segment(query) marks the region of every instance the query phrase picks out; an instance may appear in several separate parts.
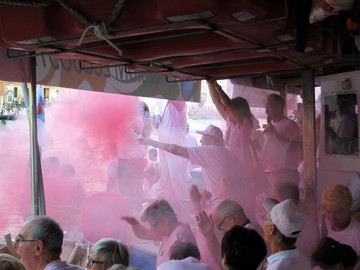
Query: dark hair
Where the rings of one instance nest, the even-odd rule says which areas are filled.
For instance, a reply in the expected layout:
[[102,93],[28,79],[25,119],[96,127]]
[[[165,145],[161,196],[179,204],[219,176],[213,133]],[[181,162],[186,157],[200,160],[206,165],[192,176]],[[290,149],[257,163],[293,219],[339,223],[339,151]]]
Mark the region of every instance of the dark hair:
[[147,221],[150,217],[157,221],[161,221],[163,219],[161,218],[166,218],[171,222],[177,222],[177,218],[175,213],[174,211],[168,202],[169,201],[163,200],[155,200],[149,207],[148,206],[144,212],[141,217],[141,221]]
[[283,201],[287,199],[291,199],[295,204],[299,204],[300,200],[299,193],[299,189],[297,185],[292,183],[280,183],[282,182],[275,184],[275,189],[277,194],[279,197],[280,201]]
[[320,241],[317,247],[312,256],[316,263],[323,267],[330,266],[334,266],[339,263],[343,264],[344,268],[349,268],[355,266],[358,260],[357,255],[351,246],[344,244],[342,244],[329,237],[323,237]]
[[180,242],[178,241],[172,246],[170,258],[172,260],[180,260],[184,259],[188,257],[192,257],[196,258],[200,260],[201,256],[200,257],[200,252],[197,246],[189,242]]
[[58,222],[51,218],[47,216],[36,216],[30,218],[28,222],[32,224],[31,230],[33,239],[40,240],[42,241],[46,250],[53,255],[60,256],[62,251],[63,239],[64,235],[62,230]]
[[224,236],[222,240],[221,247],[221,251],[222,259],[225,255],[226,259],[226,264],[230,270],[243,269],[256,270],[260,263],[262,262],[266,255],[267,251],[265,243],[262,237],[254,230],[250,230],[245,228],[241,226],[236,225],[228,231]]
[[247,100],[241,97],[237,97],[231,99],[233,105],[238,112],[245,117],[252,123],[253,121],[253,116],[252,114],[248,103]]
[[285,106],[285,100],[280,95],[273,93],[268,95],[267,100],[268,102],[272,101],[276,104],[282,107],[283,109]]
[[[278,242],[283,244],[287,246],[294,246],[296,242],[297,238],[298,237],[292,237],[294,238],[287,237],[283,234],[282,234],[278,228],[276,228],[275,236],[275,237]],[[274,226],[276,227],[276,225]]]

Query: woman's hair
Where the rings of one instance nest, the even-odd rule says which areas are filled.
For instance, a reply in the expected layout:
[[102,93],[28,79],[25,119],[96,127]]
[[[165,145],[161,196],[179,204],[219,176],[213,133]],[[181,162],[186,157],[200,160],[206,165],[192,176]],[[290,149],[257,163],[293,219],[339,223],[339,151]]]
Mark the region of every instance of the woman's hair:
[[121,264],[125,266],[129,266],[129,252],[127,246],[122,242],[112,238],[103,238],[94,244],[91,249],[91,254],[96,254],[101,261],[104,262],[105,265],[109,267],[115,264]]
[[232,99],[231,100],[233,105],[240,114],[247,118],[250,122],[251,123],[253,122],[253,118],[254,118],[250,110],[249,104],[248,104],[247,100],[241,97],[237,97]]
[[343,264],[344,268],[352,269],[356,264],[358,259],[356,254],[352,247],[348,245],[342,244],[329,237],[325,237],[321,239],[317,247],[312,256],[315,261],[319,265],[324,268],[334,266],[339,263]]
[[163,219],[161,218],[166,218],[171,222],[177,222],[177,218],[175,213],[174,211],[168,202],[169,201],[163,200],[156,200],[148,207],[146,209],[142,215],[141,217],[141,221],[147,221],[150,217],[156,221],[160,221]]
[[0,254],[0,269],[3,270],[26,270],[25,266],[16,258],[14,256],[7,254]]
[[323,206],[328,203],[335,205],[342,209],[346,210],[350,210],[352,206],[353,202],[353,200],[351,192],[347,186],[340,184],[336,185],[329,185],[323,192],[321,198],[321,202],[322,206]]

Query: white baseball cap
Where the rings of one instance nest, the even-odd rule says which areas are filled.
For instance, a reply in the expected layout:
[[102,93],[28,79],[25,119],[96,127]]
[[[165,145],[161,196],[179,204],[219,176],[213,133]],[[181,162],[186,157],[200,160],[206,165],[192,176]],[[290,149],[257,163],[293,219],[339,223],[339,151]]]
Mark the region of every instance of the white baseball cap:
[[295,238],[299,236],[304,227],[305,223],[305,218],[298,208],[298,207],[292,200],[288,199],[283,201],[279,203],[276,199],[266,199],[263,203],[264,208],[270,213],[271,221],[282,234],[289,238]]
[[205,134],[213,137],[220,142],[223,142],[223,133],[220,128],[219,128],[215,126],[210,124],[204,131],[195,131],[198,133],[203,135]]

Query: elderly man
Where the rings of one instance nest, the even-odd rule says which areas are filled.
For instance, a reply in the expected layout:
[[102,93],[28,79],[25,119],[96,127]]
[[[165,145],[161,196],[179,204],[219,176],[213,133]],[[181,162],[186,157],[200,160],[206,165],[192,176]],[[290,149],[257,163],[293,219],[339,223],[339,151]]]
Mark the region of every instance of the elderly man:
[[199,213],[196,217],[197,223],[198,221],[199,230],[204,236],[210,253],[214,261],[220,266],[222,265],[221,254],[221,246],[214,232],[214,225],[223,234],[230,230],[233,226],[238,225],[244,227],[248,229],[253,229],[257,231],[260,235],[263,235],[263,231],[256,223],[252,223],[245,214],[243,209],[237,202],[230,200],[226,199],[218,203],[215,207],[213,213],[208,216],[205,211]]
[[271,185],[273,185],[279,182],[286,182],[291,181],[297,185],[299,182],[299,175],[297,170],[298,164],[298,158],[302,139],[301,137],[299,128],[295,121],[288,119],[284,114],[285,102],[283,98],[276,94],[270,94],[267,98],[265,105],[268,118],[268,124],[264,130],[265,137],[265,141],[260,154],[260,160],[263,166],[268,172],[268,178]]
[[190,227],[187,223],[180,223],[177,219],[175,212],[166,200],[157,200],[152,203],[144,212],[141,217],[141,221],[147,222],[150,228],[147,228],[140,224],[138,220],[133,217],[122,217],[122,219],[129,223],[132,227],[134,233],[138,238],[142,239],[158,241],[162,241],[157,258],[157,267],[162,263],[170,260],[169,254],[173,244],[178,241],[192,243],[196,245],[196,241],[193,233]]
[[197,131],[197,133],[202,134],[201,142],[201,146],[195,147],[184,147],[174,144],[169,144],[155,141],[148,138],[143,138],[139,139],[140,143],[152,146],[171,153],[191,160],[192,163],[201,166],[202,172],[206,187],[206,189],[212,193],[213,197],[218,197],[219,193],[220,180],[229,176],[241,176],[241,172],[244,171],[244,167],[238,160],[235,154],[224,147],[223,133],[219,128],[213,125],[209,125],[204,131]]
[[[360,223],[356,219],[351,216],[351,208],[353,201],[352,194],[348,187],[344,185],[339,184],[337,185],[331,185],[326,188],[323,192],[321,198],[321,205],[325,212],[325,222],[326,228],[322,228],[327,232],[327,236],[332,238],[343,244],[346,244],[352,247],[358,256],[360,256]],[[360,270],[359,264],[358,262],[358,266]]]
[[298,209],[297,205],[290,199],[288,199],[280,203],[273,199],[268,199],[264,201],[264,208],[268,211],[267,218],[264,229],[265,231],[265,240],[270,244],[271,250],[271,256],[267,257],[268,265],[267,270],[285,270],[289,269],[296,270],[310,270],[311,266],[305,255],[301,254],[295,245],[297,238],[303,229],[305,224],[305,219],[302,213]]
[[62,251],[63,237],[64,237],[63,232],[59,224],[51,218],[46,216],[36,216],[28,219],[21,228],[19,233],[13,245],[17,249],[17,253],[20,255],[22,263],[26,266],[27,270],[78,270],[83,270],[81,267],[69,264],[65,261],[60,261],[60,255]]

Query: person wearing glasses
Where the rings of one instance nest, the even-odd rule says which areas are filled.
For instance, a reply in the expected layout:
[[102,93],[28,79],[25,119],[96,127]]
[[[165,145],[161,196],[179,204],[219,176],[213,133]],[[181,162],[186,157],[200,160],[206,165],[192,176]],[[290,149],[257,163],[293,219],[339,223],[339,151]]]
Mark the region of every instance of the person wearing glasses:
[[162,241],[157,256],[157,267],[162,263],[170,260],[170,254],[172,245],[177,241],[184,242],[189,242],[196,245],[196,241],[193,232],[188,224],[179,222],[173,209],[166,200],[156,200],[149,206],[145,210],[141,217],[141,221],[148,223],[148,228],[144,227],[138,220],[133,217],[122,217],[122,219],[130,224],[136,237],[143,239],[157,241]]
[[129,265],[129,252],[127,246],[122,242],[112,238],[103,238],[95,243],[92,247],[89,255],[87,264],[86,266],[88,269],[97,270],[99,269],[104,270],[109,268],[116,264],[120,264],[126,267]]
[[237,202],[227,199],[226,199],[219,202],[215,207],[213,213],[208,216],[205,211],[200,212],[196,217],[200,233],[204,235],[205,240],[210,253],[213,259],[220,268],[222,266],[221,253],[221,245],[216,236],[214,232],[214,226],[224,235],[228,231],[234,226],[237,225],[244,227],[248,229],[252,229],[258,232],[262,236],[264,235],[263,231],[256,223],[252,223],[246,215],[243,209]]
[[72,265],[65,261],[61,261],[60,256],[62,249],[64,234],[58,222],[47,216],[35,216],[29,218],[23,225],[20,230],[18,235],[14,241],[13,246],[21,258],[21,261],[25,266],[27,270],[84,270],[80,266]]

